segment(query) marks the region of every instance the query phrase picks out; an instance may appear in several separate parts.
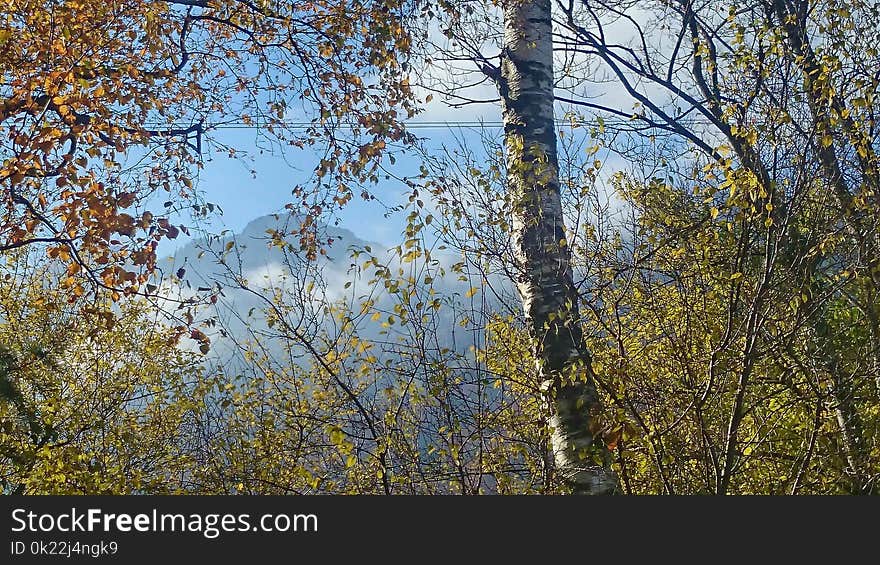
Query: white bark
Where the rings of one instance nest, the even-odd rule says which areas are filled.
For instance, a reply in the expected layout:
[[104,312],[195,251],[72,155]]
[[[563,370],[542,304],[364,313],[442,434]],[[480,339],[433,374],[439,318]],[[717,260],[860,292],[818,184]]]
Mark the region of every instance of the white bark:
[[577,494],[609,494],[619,491],[617,478],[610,469],[610,455],[603,442],[592,436],[590,420],[599,403],[590,368],[590,358],[583,343],[560,197],[554,116],[551,0],[507,0],[504,9],[504,47],[499,88],[503,105],[508,188],[514,196],[513,235],[519,270],[518,286],[532,339],[540,376],[550,409],[551,442],[557,469]]

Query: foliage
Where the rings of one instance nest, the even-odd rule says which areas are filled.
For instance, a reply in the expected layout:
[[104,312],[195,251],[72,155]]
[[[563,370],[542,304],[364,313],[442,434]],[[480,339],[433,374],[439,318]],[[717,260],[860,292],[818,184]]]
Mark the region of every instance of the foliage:
[[[315,172],[316,192],[300,186],[292,208],[310,213],[349,201],[353,184],[372,180],[386,144],[404,138],[400,119],[412,115],[411,91],[402,73],[410,40],[402,24],[407,10],[391,1],[309,2],[251,2],[247,0],[201,0],[191,1],[5,0],[0,33],[0,182],[3,192],[0,250],[42,243],[49,256],[67,266],[69,277],[62,281],[75,297],[95,288],[108,288],[114,296],[142,291],[155,266],[157,243],[189,229],[176,223],[181,212],[194,209],[199,218],[215,209],[198,197],[195,181],[210,149],[236,154],[235,147],[213,146],[214,127],[228,121],[258,127],[274,145],[305,147],[323,143],[325,155]],[[320,246],[303,226],[303,244],[313,249]],[[309,124],[302,132],[287,126],[292,120]],[[349,129],[345,137],[335,135],[339,126]]]
[[[399,247],[350,249],[347,282],[338,289],[339,270],[315,253],[322,213],[351,199],[351,184],[375,179],[387,142],[403,137],[395,112],[413,110],[402,73],[410,55],[421,62],[412,79],[458,103],[471,103],[466,83],[490,79],[500,87],[502,6],[492,3],[311,3],[286,6],[288,18],[247,3],[65,3],[52,15],[13,0],[0,66],[9,80],[0,116],[5,133],[3,184],[10,194],[3,218],[7,283],[0,291],[0,417],[0,474],[5,492],[90,492],[519,494],[568,492],[553,453],[547,390],[536,364],[538,346],[516,289],[522,275],[513,243],[517,199],[510,188],[510,160],[497,129],[460,137],[457,147],[421,154],[420,174],[403,179],[411,198],[395,210],[408,222]],[[876,114],[878,7],[863,1],[800,2],[770,0],[755,2],[555,2],[558,98],[569,105],[558,124],[559,186],[566,228],[559,239],[571,253],[579,323],[589,366],[564,376],[597,388],[601,401],[589,415],[589,433],[606,452],[626,494],[877,494],[880,484],[880,231]],[[137,125],[156,118],[166,125],[237,113],[279,129],[286,113],[252,115],[243,108],[281,109],[291,93],[320,110],[311,130],[289,142],[330,144],[317,175],[325,192],[300,193],[291,211],[309,211],[310,236],[297,227],[268,233],[267,244],[283,254],[283,280],[247,281],[235,240],[205,251],[224,270],[210,285],[213,301],[193,313],[212,317],[199,332],[201,356],[176,339],[187,329],[155,324],[156,306],[120,295],[81,299],[90,260],[111,270],[105,286],[147,281],[125,274],[131,265],[149,267],[151,243],[178,228],[141,210],[153,178],[177,192],[201,157],[181,136],[207,131],[150,132]],[[72,222],[43,241],[50,255],[78,268],[35,262],[41,215]],[[229,323],[223,289],[252,297],[260,305]],[[157,176],[140,177],[120,163],[141,150]],[[338,138],[334,128],[346,116],[355,116],[361,137]],[[603,83],[627,94],[624,100],[592,95]],[[246,76],[253,85],[251,102],[233,91]],[[430,74],[444,64],[453,80],[445,85]],[[187,44],[213,37],[198,54]],[[300,42],[279,40],[295,26]],[[222,53],[228,67],[207,64]],[[22,61],[48,61],[39,69]]]
[[189,469],[184,432],[191,423],[202,388],[202,369],[195,355],[177,349],[145,303],[130,301],[113,308],[106,299],[70,306],[59,278],[44,262],[34,268],[35,256],[18,253],[3,265],[5,283],[0,291],[0,341],[2,348],[0,415],[0,478],[4,492],[60,494],[116,494],[150,492],[174,492]]

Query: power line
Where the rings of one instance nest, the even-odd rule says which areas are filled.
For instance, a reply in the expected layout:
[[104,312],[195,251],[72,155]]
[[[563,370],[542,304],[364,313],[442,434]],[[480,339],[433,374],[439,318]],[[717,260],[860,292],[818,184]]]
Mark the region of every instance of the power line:
[[[428,121],[402,122],[407,129],[438,129],[461,128],[501,128],[505,125],[501,120],[473,121]],[[241,121],[230,121],[217,124],[207,124],[203,126],[203,130],[252,129],[257,129],[275,127],[291,129],[307,129],[321,126],[310,122],[278,122],[261,124]],[[605,118],[602,122],[604,126],[614,128],[626,125],[640,125],[640,127],[651,127],[651,124],[646,124],[636,119],[617,119]],[[599,125],[596,121],[574,121],[564,118],[557,118],[556,127],[576,128]],[[364,127],[358,124],[349,124],[344,123],[331,125],[336,128],[347,128]],[[165,124],[152,124],[144,127],[155,129],[169,126]],[[695,124],[701,123],[706,125],[710,122],[703,120],[688,120]]]
[[[212,125],[206,125],[204,129],[251,129],[273,127],[284,127],[290,129],[306,129],[312,127],[319,127],[314,124],[306,122],[287,122],[267,124],[258,124],[238,122],[226,122],[222,124]],[[437,129],[453,127],[503,127],[503,123],[499,121],[492,121],[480,122],[456,121],[454,122],[424,122],[404,123],[407,129]],[[334,124],[333,127],[354,128],[356,124]]]

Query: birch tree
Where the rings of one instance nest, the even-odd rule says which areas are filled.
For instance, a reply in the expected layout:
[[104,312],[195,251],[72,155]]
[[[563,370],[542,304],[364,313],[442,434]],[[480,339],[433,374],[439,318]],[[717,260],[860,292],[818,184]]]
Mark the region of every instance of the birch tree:
[[502,105],[507,169],[507,184],[513,200],[512,236],[519,274],[517,282],[538,366],[538,376],[550,406],[551,442],[557,470],[571,484],[573,492],[583,494],[611,494],[617,490],[617,481],[610,469],[607,449],[594,434],[593,416],[598,408],[598,396],[591,377],[590,356],[583,343],[577,296],[574,290],[570,256],[560,195],[554,112],[553,44],[550,0],[510,0],[504,6],[504,36],[500,72],[497,83]]

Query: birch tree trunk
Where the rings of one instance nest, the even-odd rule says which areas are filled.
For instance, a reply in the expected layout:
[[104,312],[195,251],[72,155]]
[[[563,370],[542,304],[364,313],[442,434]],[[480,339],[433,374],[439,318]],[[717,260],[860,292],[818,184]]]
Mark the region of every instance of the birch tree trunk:
[[581,494],[611,494],[619,491],[617,478],[610,468],[610,454],[602,441],[595,438],[591,421],[598,406],[598,396],[593,382],[589,355],[583,342],[560,195],[554,117],[551,0],[507,0],[504,9],[504,45],[499,89],[502,101],[508,188],[513,196],[514,210],[512,221],[514,247],[517,254],[518,286],[531,336],[539,374],[549,408],[549,422],[556,469],[572,487],[573,492]]

